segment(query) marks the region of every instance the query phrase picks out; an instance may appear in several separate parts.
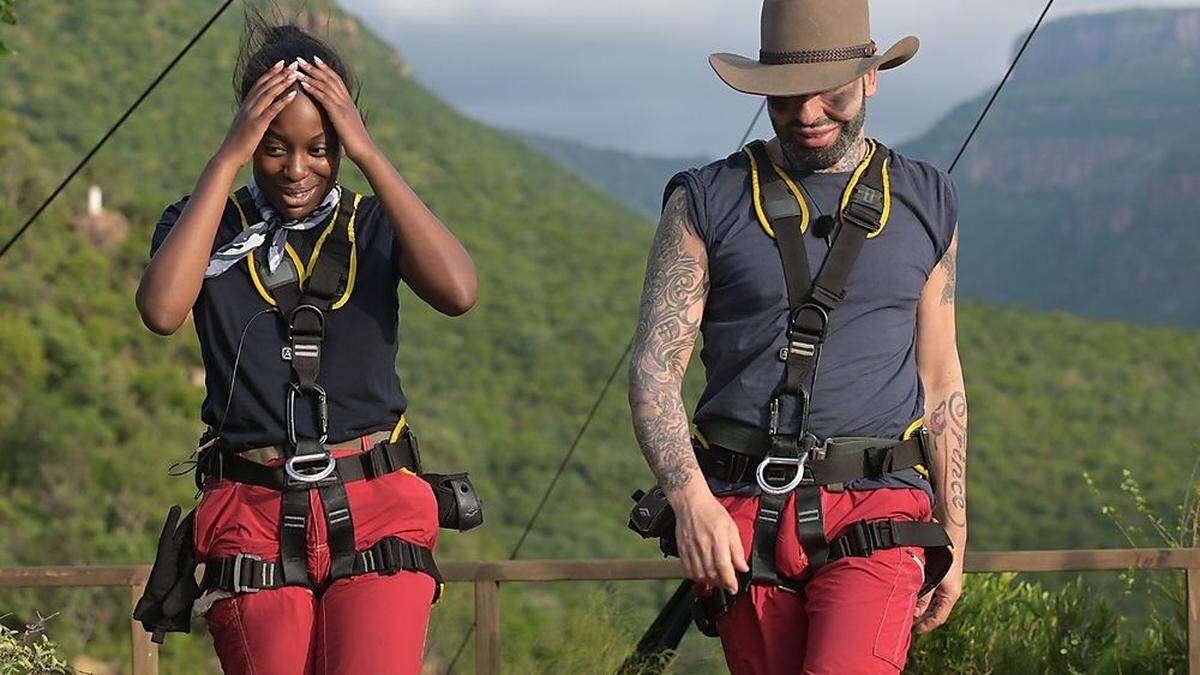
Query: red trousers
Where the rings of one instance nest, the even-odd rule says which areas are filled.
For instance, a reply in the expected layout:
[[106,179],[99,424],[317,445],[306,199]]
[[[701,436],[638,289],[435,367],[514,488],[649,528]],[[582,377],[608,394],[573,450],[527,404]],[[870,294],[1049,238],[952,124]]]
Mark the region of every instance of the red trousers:
[[[755,585],[717,623],[728,666],[734,675],[894,674],[904,670],[918,592],[924,580],[924,550],[916,546],[876,551],[870,558],[845,557],[819,567],[814,574],[807,574],[807,559],[798,541],[794,497],[789,499],[781,518],[776,561],[782,577],[804,581],[801,593],[782,588]],[[918,489],[822,492],[822,504],[826,537],[831,540],[859,520],[930,520],[932,507],[927,494]],[[745,550],[749,552],[758,502],[758,497],[723,497],[719,498],[738,525]]]
[[[315,591],[297,585],[228,597],[215,602],[205,616],[224,673],[267,675],[319,675],[341,673],[419,674],[435,581],[425,573],[402,571],[387,577],[372,573],[329,581],[330,557],[327,526],[317,490],[310,491],[311,513],[308,524],[308,572]],[[222,480],[209,483],[196,512],[196,548],[199,560],[218,559],[246,552],[268,560],[279,558],[280,493],[266,488]],[[404,469],[379,478],[345,483],[358,551],[366,548],[391,535],[432,549],[436,543],[438,519],[436,502],[428,483]],[[355,453],[335,450],[335,457]]]

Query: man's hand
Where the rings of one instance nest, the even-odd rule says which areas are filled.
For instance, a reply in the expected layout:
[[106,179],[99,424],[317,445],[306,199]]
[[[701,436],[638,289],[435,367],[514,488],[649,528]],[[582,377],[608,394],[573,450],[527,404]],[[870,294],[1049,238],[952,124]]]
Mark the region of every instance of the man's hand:
[[749,571],[738,528],[732,518],[702,481],[693,481],[688,487],[669,497],[676,515],[676,541],[686,578],[736,593],[738,589],[736,573]]
[[914,631],[918,634],[927,633],[939,627],[947,621],[954,606],[962,594],[963,584],[963,557],[961,549],[956,548],[955,560],[946,576],[931,593],[918,600],[914,614]]

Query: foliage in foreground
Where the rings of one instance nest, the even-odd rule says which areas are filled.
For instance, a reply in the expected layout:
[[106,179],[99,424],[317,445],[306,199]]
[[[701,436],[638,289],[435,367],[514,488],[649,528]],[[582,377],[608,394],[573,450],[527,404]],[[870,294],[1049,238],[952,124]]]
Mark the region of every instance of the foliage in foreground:
[[[968,576],[965,592],[946,627],[916,639],[909,661],[912,673],[1186,673],[1186,588],[1183,574],[1176,572],[1130,571],[1120,574],[1124,603],[1139,603],[1145,608],[1143,616],[1126,616],[1118,603],[1078,578],[1054,591],[1011,574]],[[1087,473],[1084,480],[1101,504],[1100,511],[1109,517],[1131,547],[1195,547],[1200,544],[1200,492],[1195,469],[1185,486],[1185,495],[1173,523],[1153,512],[1132,472],[1126,469],[1119,487],[1137,517],[1132,521],[1103,495],[1095,480]]]
[[56,675],[60,674],[71,675],[74,671],[58,656],[56,644],[52,643],[45,633],[46,618],[40,618],[36,623],[24,626],[20,631],[0,624],[0,675]]

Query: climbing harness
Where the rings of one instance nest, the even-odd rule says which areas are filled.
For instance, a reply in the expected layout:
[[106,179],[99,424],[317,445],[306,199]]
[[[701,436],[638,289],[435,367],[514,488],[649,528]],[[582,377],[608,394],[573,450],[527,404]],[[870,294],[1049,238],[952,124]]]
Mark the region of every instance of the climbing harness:
[[[345,486],[349,482],[375,479],[399,471],[408,471],[427,481],[436,499],[441,527],[465,531],[482,523],[482,505],[466,474],[423,474],[416,438],[403,415],[386,440],[356,454],[335,458],[326,444],[329,425],[328,393],[319,383],[327,314],[340,308],[351,298],[357,270],[354,223],[362,197],[345,189],[328,225],[319,237],[307,266],[289,243],[286,254],[273,273],[254,251],[245,258],[255,290],[286,320],[287,340],[280,353],[290,362],[291,374],[285,396],[286,444],[278,448],[283,462],[278,466],[258,463],[240,455],[246,449],[228,446],[216,430],[202,436],[195,463],[195,481],[199,492],[208,479],[223,479],[267,488],[281,493],[280,556],[274,561],[245,553],[206,562],[203,579],[186,603],[186,611],[173,602],[171,616],[165,616],[161,594],[143,599],[144,610],[136,616],[159,642],[163,632],[188,629],[191,604],[202,591],[218,589],[232,593],[251,593],[288,586],[314,587],[307,571],[307,537],[310,515],[310,490],[317,490],[325,515],[330,547],[330,581],[366,573],[393,574],[402,570],[426,573],[436,581],[435,602],[441,596],[442,578],[430,549],[389,536],[366,549],[356,551],[353,519]],[[244,229],[256,219],[257,209],[248,188],[242,187],[232,196]],[[297,423],[297,405],[310,405],[314,429],[300,429]],[[183,537],[166,535],[167,529],[178,530],[169,519],[163,538],[175,543]],[[190,570],[178,570],[179,575],[193,574],[197,563],[192,559]],[[168,551],[168,558],[178,558],[179,553]],[[192,522],[194,511],[184,521]]]
[[[697,599],[693,608],[697,625],[707,635],[716,636],[715,623],[753,583],[800,590],[801,584],[781,578],[775,564],[778,534],[786,500],[794,493],[798,538],[811,570],[844,556],[867,557],[877,550],[916,545],[926,549],[926,576],[921,595],[933,589],[949,569],[952,557],[948,535],[937,523],[890,520],[856,522],[832,542],[826,540],[821,507],[821,489],[837,491],[853,480],[882,477],[906,469],[915,469],[935,485],[928,433],[917,420],[900,439],[831,437],[823,442],[807,431],[813,380],[828,330],[830,315],[844,299],[847,280],[866,240],[880,235],[889,220],[891,205],[888,148],[870,139],[866,156],[853,173],[843,193],[828,252],[815,278],[811,273],[803,236],[811,220],[808,206],[795,182],[769,159],[764,142],[756,141],[743,148],[750,163],[754,211],[765,233],[776,240],[784,274],[788,300],[787,344],[778,353],[785,369],[782,380],[769,399],[767,429],[719,418],[699,425],[692,445],[704,475],[733,484],[755,483],[761,492],[751,545],[749,573],[740,574],[737,594],[717,588],[708,596]],[[644,536],[673,537],[673,520],[655,511],[666,499],[653,499],[651,495],[637,495],[630,526]],[[784,420],[797,420],[795,431],[785,431]]]

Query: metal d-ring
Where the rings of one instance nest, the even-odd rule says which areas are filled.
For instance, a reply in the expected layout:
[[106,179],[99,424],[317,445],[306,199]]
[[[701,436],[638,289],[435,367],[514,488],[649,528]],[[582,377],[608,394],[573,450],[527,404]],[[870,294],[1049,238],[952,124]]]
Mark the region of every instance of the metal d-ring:
[[[323,452],[290,457],[284,465],[285,471],[289,477],[297,481],[309,483],[319,482],[330,476],[336,468],[337,460],[329,452]],[[297,468],[297,464],[313,462],[324,459],[327,465],[314,472],[303,472]]]
[[[803,480],[805,467],[810,453],[806,452],[799,457],[788,457],[766,456],[758,466],[756,472],[756,481],[759,487],[765,492],[772,495],[783,495],[795,490]],[[775,486],[769,483],[765,474],[767,468],[772,465],[794,466],[796,470],[795,477],[782,486]]]

